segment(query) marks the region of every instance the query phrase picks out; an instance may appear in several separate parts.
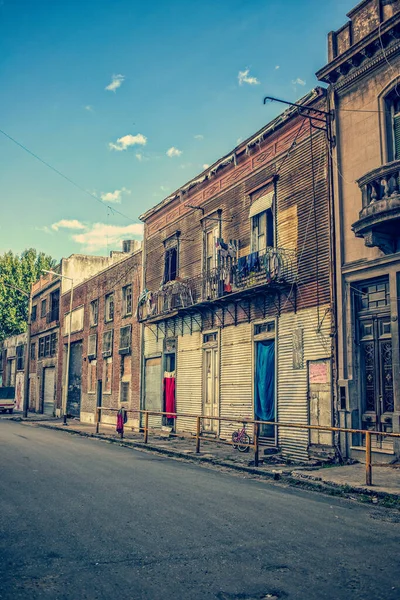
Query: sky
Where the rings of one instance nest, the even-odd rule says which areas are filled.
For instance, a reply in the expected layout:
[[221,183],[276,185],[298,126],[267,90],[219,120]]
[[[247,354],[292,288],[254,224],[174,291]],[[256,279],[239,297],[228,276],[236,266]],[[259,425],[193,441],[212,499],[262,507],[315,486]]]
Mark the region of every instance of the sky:
[[265,94],[294,102],[318,84],[314,74],[327,61],[327,33],[342,26],[356,0],[213,0],[177,0],[144,2],[135,0],[0,0],[0,129],[71,181],[67,180],[0,133],[0,253],[34,247],[58,259],[73,253],[104,254],[121,248],[121,239],[140,239],[142,226],[138,217],[274,118],[283,108],[278,104],[262,105]]

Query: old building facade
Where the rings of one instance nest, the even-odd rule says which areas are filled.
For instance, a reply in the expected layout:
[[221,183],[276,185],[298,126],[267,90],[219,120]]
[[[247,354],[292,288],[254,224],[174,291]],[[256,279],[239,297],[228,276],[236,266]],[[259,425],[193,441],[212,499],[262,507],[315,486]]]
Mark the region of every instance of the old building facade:
[[[79,419],[84,422],[95,423],[97,406],[102,406],[102,422],[115,424],[115,413],[107,412],[105,408],[139,409],[140,363],[140,328],[136,316],[136,308],[141,286],[142,254],[139,242],[131,242],[124,258],[73,288],[72,314],[70,311],[71,292],[67,291],[61,298],[61,341],[58,352],[57,405],[60,412]],[[70,346],[70,353],[67,394],[63,397],[63,389],[65,385],[69,329],[71,329]],[[129,422],[133,425],[138,423],[138,414],[129,414]]]
[[32,286],[32,299],[30,348],[28,364],[29,368],[29,410],[46,414],[50,416],[57,414],[56,398],[57,394],[57,374],[60,332],[60,297],[71,288],[71,282],[76,285],[98,272],[119,261],[127,255],[122,252],[113,252],[108,256],[92,256],[75,254],[61,260],[55,270],[58,275],[44,274]]
[[[334,171],[337,284],[338,385],[340,401],[340,426],[400,432],[399,326],[398,317],[400,292],[400,210],[399,176],[400,170],[400,2],[396,0],[366,0],[361,2],[348,14],[349,20],[342,28],[330,34],[328,41],[328,64],[317,73],[319,79],[329,84],[329,105],[334,115],[333,130],[337,143],[333,153]],[[362,437],[352,435],[342,439],[342,453],[362,459],[364,441]],[[399,451],[391,441],[374,440],[377,461],[391,461]]]
[[[228,440],[239,425],[228,420],[234,417],[291,423],[331,425],[335,422],[332,388],[332,368],[330,248],[330,211],[328,177],[328,139],[319,119],[326,109],[325,92],[318,87],[300,101],[305,110],[292,107],[226,156],[141,217],[144,222],[143,291],[139,301],[138,316],[143,325],[142,405],[145,409],[166,412],[165,418],[153,417],[149,420],[154,426],[167,425],[183,432],[195,432],[196,422],[186,414],[204,415],[202,432]],[[310,434],[305,430],[267,426],[260,429],[263,444],[282,449],[284,456],[305,459],[321,451],[334,453],[332,434]]]
[[22,410],[23,404],[25,384],[24,379],[24,373],[26,358],[27,333],[22,333],[17,335],[6,338],[1,344],[0,367],[0,387],[10,387],[15,389],[14,398],[15,396],[15,409],[18,411]]

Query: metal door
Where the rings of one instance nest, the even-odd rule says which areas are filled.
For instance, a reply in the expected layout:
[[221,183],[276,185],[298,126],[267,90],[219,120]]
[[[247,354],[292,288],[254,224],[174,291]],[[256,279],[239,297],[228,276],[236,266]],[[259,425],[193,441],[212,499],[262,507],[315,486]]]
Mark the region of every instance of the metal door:
[[67,414],[80,418],[81,391],[82,367],[82,342],[76,342],[71,344],[70,359],[70,363],[68,384],[67,407]]
[[51,368],[45,368],[43,372],[44,383],[43,386],[44,390],[43,395],[43,413],[50,416],[54,416],[55,408],[55,367]]
[[[204,379],[203,410],[203,415],[208,416],[219,416],[219,401],[218,392],[219,388],[218,381],[219,377],[218,358],[218,348],[216,347],[204,349],[203,359]],[[213,419],[203,419],[203,430],[215,433],[218,431],[218,421]]]

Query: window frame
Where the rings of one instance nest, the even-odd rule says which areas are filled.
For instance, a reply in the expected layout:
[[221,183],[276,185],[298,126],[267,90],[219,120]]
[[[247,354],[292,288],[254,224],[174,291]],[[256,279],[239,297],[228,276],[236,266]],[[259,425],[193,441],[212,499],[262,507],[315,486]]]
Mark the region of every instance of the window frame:
[[31,315],[31,323],[35,322],[37,319],[37,304],[36,304],[32,306]]
[[[251,217],[251,252],[263,252],[267,250],[267,248],[271,248],[275,247],[275,232],[274,215],[271,207],[261,212],[256,214]],[[265,214],[265,222],[264,229],[260,234],[260,218],[264,216]],[[259,241],[262,236],[265,240],[265,245],[261,248]]]
[[93,300],[90,303],[90,312],[89,317],[90,323],[90,327],[94,327],[98,325],[99,304],[99,300],[98,298]]
[[[119,403],[124,405],[129,404],[130,390],[130,382],[128,381],[120,381],[120,392]],[[124,401],[123,396],[123,388],[124,386],[126,390],[127,388],[126,394],[126,398]]]
[[105,311],[104,316],[106,324],[107,323],[112,322],[114,319],[115,311],[114,296],[114,292],[109,292],[109,293],[105,295]]
[[[106,395],[112,394],[112,388],[113,366],[113,361],[111,356],[106,358],[103,362],[103,383],[104,381],[103,390],[103,394],[108,394]],[[110,370],[110,375],[109,379],[107,379],[108,375],[108,370]],[[107,387],[108,381],[109,383],[109,387]]]
[[42,318],[46,317],[47,303],[47,299],[43,299],[42,301],[41,299],[41,304],[40,317]]
[[57,321],[59,320],[60,300],[60,290],[58,289],[50,293],[50,303],[49,312],[50,322]]
[[[95,334],[90,334],[88,337],[88,344],[87,357],[89,361],[90,362],[96,359],[97,357],[97,333],[93,333]],[[91,351],[91,339],[92,341],[94,337],[94,351],[95,352]]]
[[[120,328],[119,352],[120,355],[126,355],[131,353],[132,341],[132,326],[133,325],[129,324]],[[122,334],[123,330],[129,330],[129,344],[124,346],[122,346],[122,338],[123,340]]]
[[25,357],[24,344],[18,344],[16,347],[16,371],[23,371],[24,369]]
[[[133,312],[133,286],[131,283],[126,285],[122,288],[122,317],[131,316]],[[130,311],[128,308],[128,298],[130,297]],[[130,291],[130,296],[128,294],[129,289]]]
[[36,360],[36,343],[34,342],[33,341],[30,345],[30,360],[32,361]]
[[[88,363],[88,367],[87,388],[87,393],[90,394],[96,394],[97,390],[97,360],[93,359],[95,360],[89,360]],[[95,374],[94,381],[94,382],[93,381],[93,373]],[[91,386],[93,382],[95,386]]]
[[[112,356],[113,352],[113,344],[114,332],[113,328],[103,332],[102,341],[102,354],[103,358],[108,358]],[[103,349],[105,348],[105,342],[106,336],[109,336],[110,340],[109,349],[107,350]]]

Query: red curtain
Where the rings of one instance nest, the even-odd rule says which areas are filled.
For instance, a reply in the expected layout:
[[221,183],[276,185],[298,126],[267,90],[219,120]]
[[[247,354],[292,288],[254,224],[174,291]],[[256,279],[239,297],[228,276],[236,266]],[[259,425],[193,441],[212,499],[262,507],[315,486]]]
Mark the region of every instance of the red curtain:
[[170,373],[164,373],[164,389],[165,411],[167,414],[167,418],[176,418],[174,414],[176,409],[175,404],[175,372]]

